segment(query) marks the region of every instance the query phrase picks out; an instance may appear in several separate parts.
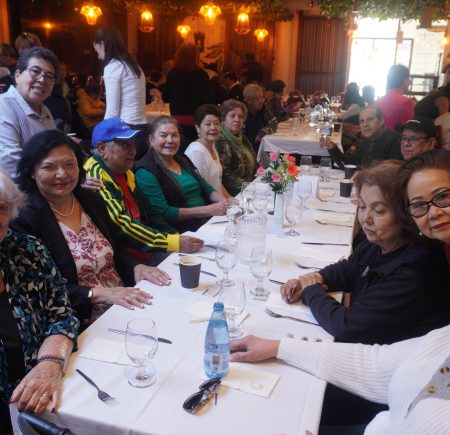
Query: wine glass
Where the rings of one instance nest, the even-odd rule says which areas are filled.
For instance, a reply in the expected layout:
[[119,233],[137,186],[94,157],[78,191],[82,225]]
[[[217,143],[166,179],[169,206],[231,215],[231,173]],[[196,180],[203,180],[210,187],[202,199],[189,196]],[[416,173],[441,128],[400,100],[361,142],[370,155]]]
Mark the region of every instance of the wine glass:
[[129,384],[135,387],[143,388],[152,385],[156,380],[156,369],[154,365],[151,361],[156,353],[158,346],[158,340],[156,326],[154,321],[148,318],[139,318],[131,320],[127,324],[125,342],[126,353],[136,366],[127,368],[127,375]]
[[312,191],[312,185],[311,181],[307,180],[302,180],[301,177],[297,183],[297,195],[302,202],[302,208],[303,210],[307,210],[310,208],[304,203],[311,197]]
[[290,225],[290,230],[285,233],[289,236],[298,236],[301,234],[293,229],[300,221],[302,216],[302,201],[297,198],[290,198],[287,202],[285,208],[285,216]]
[[304,155],[301,156],[300,164],[300,168],[302,173],[306,175],[307,175],[310,173],[310,169],[312,164],[312,156]]
[[228,236],[235,239],[237,236],[237,219],[244,214],[244,209],[240,206],[236,204],[230,204],[227,209],[227,218],[230,224],[226,231]]
[[263,283],[264,279],[269,276],[272,271],[272,253],[271,249],[262,247],[257,247],[252,249],[251,258],[250,269],[252,274],[258,280],[257,287],[254,289],[250,290],[250,293],[256,297],[253,299],[262,300],[267,300],[270,293],[269,290],[264,288]]
[[228,330],[230,338],[235,338],[240,337],[243,333],[242,329],[235,324],[237,317],[241,315],[245,308],[246,304],[246,297],[244,284],[236,282],[237,283],[222,283],[221,290],[218,299],[223,302],[224,306],[225,314],[228,324]]
[[233,281],[230,280],[228,276],[230,270],[235,266],[237,262],[236,247],[236,243],[231,240],[221,240],[217,243],[215,255],[216,262],[219,268],[224,272],[224,276],[220,283],[219,287],[225,284],[233,284]]
[[301,127],[301,121],[299,117],[298,116],[294,116],[292,120],[291,129],[292,129],[292,133],[294,136],[298,135],[299,132]]
[[327,157],[322,157],[320,161],[320,169],[321,181],[328,182],[329,182],[328,175],[331,170],[331,158]]
[[304,124],[305,120],[305,116],[306,114],[305,109],[301,108],[303,109],[300,109],[298,114],[301,124]]
[[252,186],[252,182],[243,182],[241,186],[241,197],[245,213],[249,213],[250,211],[249,210],[250,202],[252,198],[254,190],[254,186]]
[[261,191],[255,190],[252,197],[252,202],[253,206],[257,213],[262,214],[263,214],[267,211],[268,201],[268,196],[266,191]]

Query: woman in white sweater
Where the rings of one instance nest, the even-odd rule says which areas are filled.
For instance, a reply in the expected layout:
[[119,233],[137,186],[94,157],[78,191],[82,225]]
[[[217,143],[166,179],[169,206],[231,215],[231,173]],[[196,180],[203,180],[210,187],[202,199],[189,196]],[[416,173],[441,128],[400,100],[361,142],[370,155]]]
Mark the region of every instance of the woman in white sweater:
[[145,116],[145,75],[137,63],[128,52],[122,36],[118,29],[112,26],[99,27],[93,38],[93,46],[98,55],[99,59],[104,61],[104,79],[106,95],[106,108],[105,119],[119,117],[133,128],[143,131],[142,135],[136,143],[138,154],[137,158],[148,150],[148,126]]

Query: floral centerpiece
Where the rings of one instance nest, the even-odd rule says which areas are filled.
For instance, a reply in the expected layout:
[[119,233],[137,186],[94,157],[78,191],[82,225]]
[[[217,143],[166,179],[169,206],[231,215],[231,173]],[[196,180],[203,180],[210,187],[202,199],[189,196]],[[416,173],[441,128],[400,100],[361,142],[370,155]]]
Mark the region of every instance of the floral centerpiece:
[[280,154],[276,152],[270,152],[269,155],[270,164],[266,169],[259,167],[256,174],[261,177],[261,181],[270,185],[274,193],[281,194],[287,190],[290,182],[295,182],[300,172],[298,167],[296,165],[295,158],[287,153],[280,156]]

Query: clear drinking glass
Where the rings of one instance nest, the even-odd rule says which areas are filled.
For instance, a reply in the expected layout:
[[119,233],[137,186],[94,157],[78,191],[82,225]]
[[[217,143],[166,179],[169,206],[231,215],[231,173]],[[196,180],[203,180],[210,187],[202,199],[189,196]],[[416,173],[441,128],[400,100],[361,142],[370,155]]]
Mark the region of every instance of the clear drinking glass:
[[292,133],[294,136],[298,135],[299,132],[301,128],[301,121],[299,117],[298,116],[294,116],[292,120],[291,129],[292,129]]
[[301,157],[300,164],[301,173],[307,175],[311,172],[310,171],[312,163],[312,156],[304,155]]
[[269,289],[265,289],[263,283],[265,278],[269,276],[272,271],[273,262],[272,261],[272,253],[271,249],[267,248],[256,247],[252,250],[250,268],[252,274],[258,280],[257,287],[254,289],[250,290],[250,293],[256,297],[253,299],[262,300],[267,300],[270,293]]
[[235,338],[240,337],[243,333],[242,329],[236,325],[236,320],[239,315],[241,315],[245,308],[246,304],[246,297],[244,284],[236,282],[237,283],[222,283],[221,290],[218,299],[224,303],[225,314],[228,324],[228,330],[230,338]]
[[327,157],[322,157],[320,161],[320,169],[321,181],[328,182],[329,182],[329,180],[328,176],[331,170],[331,158]]
[[240,205],[234,204],[230,204],[227,209],[227,218],[230,224],[228,228],[227,229],[227,236],[235,239],[237,236],[237,219],[244,214],[244,210]]
[[290,230],[286,234],[290,236],[298,236],[301,234],[293,229],[300,221],[302,217],[302,205],[303,205],[301,200],[297,198],[289,198],[285,206],[285,215],[286,219],[290,225]]
[[243,182],[241,186],[241,198],[243,205],[245,213],[249,213],[250,212],[249,208],[252,198],[254,190],[254,187],[251,182]]
[[306,201],[311,197],[312,191],[312,185],[311,181],[307,180],[302,180],[301,177],[297,183],[297,195],[302,202],[302,208],[303,210],[307,210],[310,208],[306,205]]
[[230,285],[234,282],[230,280],[228,276],[230,270],[235,266],[237,262],[236,247],[236,243],[231,240],[221,240],[217,243],[215,255],[216,262],[218,266],[224,273],[224,277],[220,282],[220,286],[223,286],[225,284]]
[[135,387],[143,388],[152,385],[156,380],[156,369],[154,365],[151,361],[156,353],[158,346],[158,340],[156,326],[154,321],[148,318],[138,318],[128,322],[127,325],[125,339],[125,346],[128,357],[132,360],[136,367],[128,367],[127,374],[129,384]]
[[253,207],[257,213],[263,214],[267,212],[268,202],[268,196],[266,191],[261,191],[255,190],[252,197],[252,203]]

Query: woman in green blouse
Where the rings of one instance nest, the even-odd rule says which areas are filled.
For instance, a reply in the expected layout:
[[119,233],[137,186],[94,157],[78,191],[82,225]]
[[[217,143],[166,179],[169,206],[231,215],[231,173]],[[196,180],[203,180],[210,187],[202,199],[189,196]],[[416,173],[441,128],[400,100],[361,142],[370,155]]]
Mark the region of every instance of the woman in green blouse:
[[242,131],[243,126],[247,116],[247,109],[244,103],[236,100],[227,100],[221,104],[222,121],[221,130],[221,134],[216,143],[216,148],[218,152],[223,170],[222,179],[222,183],[225,188],[233,197],[240,193],[242,183],[252,181],[255,175],[257,167],[257,163],[255,153],[249,141]]
[[149,152],[136,164],[136,180],[141,189],[151,201],[152,205],[164,218],[167,222],[180,232],[197,230],[210,217],[226,214],[228,203],[222,194],[214,190],[200,175],[190,160],[185,156],[177,155],[180,145],[180,137],[177,122],[171,116],[160,116],[151,124],[150,138],[151,146]]

